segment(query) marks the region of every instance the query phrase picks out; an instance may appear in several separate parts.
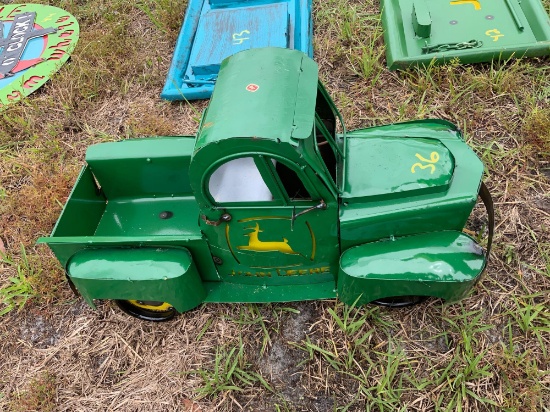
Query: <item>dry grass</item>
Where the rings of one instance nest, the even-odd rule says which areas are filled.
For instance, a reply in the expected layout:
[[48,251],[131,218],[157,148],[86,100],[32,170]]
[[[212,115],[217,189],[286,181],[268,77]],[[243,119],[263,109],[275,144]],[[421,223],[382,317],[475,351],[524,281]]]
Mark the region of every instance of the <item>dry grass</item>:
[[82,164],[86,147],[97,142],[151,135],[194,134],[206,102],[171,104],[158,99],[185,7],[185,0],[113,0],[79,1],[52,0],[47,3],[67,8],[80,20],[82,37],[71,61],[40,91],[0,115],[0,250],[4,244],[10,263],[0,263],[0,289],[12,284],[9,278],[19,275],[30,292],[24,310],[15,309],[0,318],[0,352],[3,366],[0,378],[0,410],[13,411],[148,411],[152,410],[219,411],[544,411],[550,404],[550,171],[550,61],[546,58],[469,66],[455,65],[403,72],[386,71],[378,2],[351,0],[315,2],[315,51],[323,79],[342,112],[349,129],[435,116],[460,124],[469,142],[487,165],[487,184],[494,193],[497,221],[493,258],[486,274],[468,299],[448,307],[435,300],[407,309],[393,311],[369,306],[355,310],[332,301],[263,305],[206,305],[167,324],[149,324],[131,320],[106,301],[94,312],[72,295],[52,254],[44,247],[34,247],[35,239],[50,232]]

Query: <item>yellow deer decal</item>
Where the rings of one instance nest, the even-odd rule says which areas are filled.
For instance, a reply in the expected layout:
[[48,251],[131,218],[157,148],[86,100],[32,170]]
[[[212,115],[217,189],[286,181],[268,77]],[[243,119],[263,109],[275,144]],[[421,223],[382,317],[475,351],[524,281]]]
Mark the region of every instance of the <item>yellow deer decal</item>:
[[255,227],[251,227],[245,228],[253,231],[245,235],[249,237],[249,242],[247,246],[238,246],[238,250],[248,250],[260,252],[278,252],[288,254],[301,254],[294,251],[288,243],[288,240],[284,237],[282,242],[272,241],[266,242],[259,240],[258,236],[259,232],[264,232],[260,228],[257,222]]

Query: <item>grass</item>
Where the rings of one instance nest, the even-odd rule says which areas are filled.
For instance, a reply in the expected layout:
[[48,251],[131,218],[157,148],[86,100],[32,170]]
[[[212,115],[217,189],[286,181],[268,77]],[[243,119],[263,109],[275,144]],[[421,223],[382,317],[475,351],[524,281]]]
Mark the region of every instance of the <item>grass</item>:
[[245,361],[244,346],[240,340],[236,346],[225,346],[217,347],[215,353],[213,362],[210,368],[203,368],[186,372],[186,374],[195,374],[202,379],[203,383],[197,390],[198,398],[207,397],[216,397],[234,391],[238,391],[242,392],[246,388],[255,384],[260,385],[268,391],[272,391],[272,389],[267,381],[261,375],[250,368],[251,364]]
[[57,388],[55,375],[47,371],[32,379],[27,390],[20,394],[11,404],[10,410],[14,412],[53,412],[57,410],[58,406],[56,400]]
[[0,264],[0,355],[4,366],[0,381],[0,410],[151,410],[152,406],[163,410],[224,411],[250,410],[283,411],[544,411],[550,404],[550,251],[550,62],[549,57],[472,65],[451,64],[397,72],[386,70],[378,1],[338,0],[314,1],[315,55],[322,77],[350,129],[430,117],[444,118],[460,126],[469,144],[486,164],[485,179],[494,196],[497,219],[492,260],[485,275],[469,298],[451,306],[433,300],[412,308],[392,310],[370,306],[358,308],[331,301],[262,305],[208,305],[186,314],[170,324],[154,325],[133,322],[104,301],[94,312],[73,296],[53,254],[45,247],[35,247],[35,240],[51,231],[83,162],[86,147],[94,143],[154,135],[193,135],[206,102],[168,103],[159,99],[186,4],[185,0],[108,0],[86,1],[50,0],[46,3],[66,8],[80,20],[82,36],[71,60],[42,89],[0,114],[0,235],[7,252]]
[[9,277],[5,285],[0,285],[0,303],[4,306],[0,308],[0,317],[15,309],[22,310],[28,300],[37,295],[30,279],[38,280],[37,279],[41,272],[36,273],[33,268],[29,263],[25,248],[21,244],[21,257],[19,262],[14,261],[13,259],[5,255],[0,252],[0,268],[5,267],[11,269],[15,272],[15,276]]

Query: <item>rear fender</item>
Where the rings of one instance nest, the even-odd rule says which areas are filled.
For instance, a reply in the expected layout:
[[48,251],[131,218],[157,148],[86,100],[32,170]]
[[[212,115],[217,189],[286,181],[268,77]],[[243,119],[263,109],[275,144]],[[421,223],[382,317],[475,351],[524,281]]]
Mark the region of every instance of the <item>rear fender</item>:
[[194,308],[204,301],[206,293],[196,267],[188,250],[184,248],[152,248],[111,248],[89,249],[83,250],[72,256],[67,265],[67,273],[70,280],[89,305],[95,308],[93,299],[109,299],[159,301],[170,303],[179,312],[183,312]]
[[439,297],[448,301],[455,301],[465,297],[478,279],[486,266],[486,258],[482,248],[473,239],[461,232],[455,231],[443,231],[403,237],[394,239],[368,243],[349,249],[341,255],[338,281],[338,296],[344,303],[360,305],[384,298],[410,295]]

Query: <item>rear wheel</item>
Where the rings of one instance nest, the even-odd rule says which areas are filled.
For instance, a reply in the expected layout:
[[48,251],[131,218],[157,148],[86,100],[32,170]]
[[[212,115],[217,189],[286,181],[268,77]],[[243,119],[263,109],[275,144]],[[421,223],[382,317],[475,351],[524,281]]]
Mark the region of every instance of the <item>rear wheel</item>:
[[169,320],[175,317],[177,313],[173,306],[166,302],[154,301],[130,300],[115,300],[116,303],[119,308],[126,313],[141,320],[160,322]]
[[411,306],[424,302],[428,297],[424,296],[409,295],[407,296],[398,296],[385,298],[373,301],[374,304],[381,306],[396,308]]

